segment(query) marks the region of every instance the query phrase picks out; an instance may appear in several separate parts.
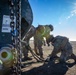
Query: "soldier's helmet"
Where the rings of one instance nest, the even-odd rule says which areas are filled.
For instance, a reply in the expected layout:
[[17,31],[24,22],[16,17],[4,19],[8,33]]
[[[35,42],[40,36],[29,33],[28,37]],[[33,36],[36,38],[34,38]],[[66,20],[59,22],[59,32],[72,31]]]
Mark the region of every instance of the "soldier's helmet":
[[50,24],[49,26],[52,32],[54,29],[53,25]]

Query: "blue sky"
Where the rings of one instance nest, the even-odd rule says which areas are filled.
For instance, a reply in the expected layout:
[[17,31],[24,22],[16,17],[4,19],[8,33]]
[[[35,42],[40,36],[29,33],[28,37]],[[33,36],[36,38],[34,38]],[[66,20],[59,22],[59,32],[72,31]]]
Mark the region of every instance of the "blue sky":
[[38,25],[39,24],[44,24],[42,25],[48,24],[52,24],[54,27],[54,31],[50,34],[54,34],[55,36],[59,35],[63,36],[67,36],[70,40],[76,40],[76,0],[29,0],[33,13],[33,24],[36,28]]

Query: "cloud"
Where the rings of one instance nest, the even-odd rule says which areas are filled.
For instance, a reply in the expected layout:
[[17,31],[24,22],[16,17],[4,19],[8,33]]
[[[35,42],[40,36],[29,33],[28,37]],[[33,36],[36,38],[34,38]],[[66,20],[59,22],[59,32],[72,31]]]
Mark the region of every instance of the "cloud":
[[74,11],[71,11],[72,14],[76,15],[76,9],[72,10]]
[[72,14],[76,15],[76,3],[74,3],[73,6],[73,8],[71,12]]
[[72,16],[69,16],[65,19],[68,19]]
[[74,14],[71,14],[71,16],[74,16]]
[[72,2],[74,3],[71,3],[72,9],[71,7],[71,11],[70,11],[68,16],[64,17],[65,19],[60,18],[60,22],[57,24],[62,25],[65,23],[63,22],[68,22],[66,21],[75,16],[76,16],[76,2]]
[[66,17],[66,21],[67,20],[74,16],[73,12],[72,14],[69,15],[71,16]]

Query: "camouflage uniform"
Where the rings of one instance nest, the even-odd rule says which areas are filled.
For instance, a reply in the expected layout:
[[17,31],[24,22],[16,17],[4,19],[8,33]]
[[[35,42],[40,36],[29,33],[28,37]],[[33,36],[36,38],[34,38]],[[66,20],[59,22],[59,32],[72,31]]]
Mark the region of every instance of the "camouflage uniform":
[[49,35],[50,37],[50,31],[54,30],[53,29],[53,26],[51,25],[39,25],[36,29],[36,31],[34,37],[34,49],[36,54],[40,55],[41,58],[43,58],[43,51],[42,47],[43,43],[45,47],[45,42],[44,37],[47,38],[48,38]]
[[50,56],[50,58],[55,57],[57,53],[61,52],[60,59],[60,61],[63,61],[61,62],[65,61],[70,57],[74,59],[76,62],[76,58],[74,54],[73,55],[73,50],[71,45],[68,39],[68,38],[61,36],[56,36],[55,38],[51,36],[51,39],[48,40],[50,41],[46,40],[49,42],[51,41],[53,46],[54,46],[54,48]]
[[29,47],[29,41],[32,36],[34,36],[35,32],[35,27],[31,25],[30,29],[28,31],[24,37],[23,40],[26,42],[22,44],[23,46],[23,50],[24,58],[27,59],[28,57],[28,53],[30,45]]
[[37,55],[40,55],[41,58],[43,58],[43,52],[42,49],[43,51],[42,46],[44,41],[43,37],[40,36],[42,35],[36,34],[38,35],[34,35],[34,50]]

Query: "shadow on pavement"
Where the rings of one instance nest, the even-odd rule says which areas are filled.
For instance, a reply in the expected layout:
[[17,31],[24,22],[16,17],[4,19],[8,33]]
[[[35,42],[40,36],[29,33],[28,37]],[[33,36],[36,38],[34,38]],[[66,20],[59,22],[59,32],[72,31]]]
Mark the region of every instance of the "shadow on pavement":
[[76,64],[74,63],[69,63],[71,64],[67,63],[56,63],[53,61],[49,61],[43,64],[43,65],[32,69],[28,71],[22,73],[22,75],[65,75],[68,70],[68,68],[73,66],[74,65]]

